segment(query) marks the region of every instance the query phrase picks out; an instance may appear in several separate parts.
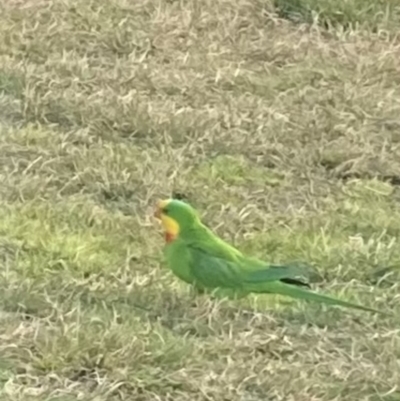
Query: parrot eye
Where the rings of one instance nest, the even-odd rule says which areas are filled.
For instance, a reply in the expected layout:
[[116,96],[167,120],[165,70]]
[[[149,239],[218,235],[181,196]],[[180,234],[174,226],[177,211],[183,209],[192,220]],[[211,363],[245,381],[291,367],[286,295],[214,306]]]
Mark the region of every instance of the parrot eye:
[[162,211],[164,214],[168,214],[169,212],[169,211],[166,207],[162,209]]

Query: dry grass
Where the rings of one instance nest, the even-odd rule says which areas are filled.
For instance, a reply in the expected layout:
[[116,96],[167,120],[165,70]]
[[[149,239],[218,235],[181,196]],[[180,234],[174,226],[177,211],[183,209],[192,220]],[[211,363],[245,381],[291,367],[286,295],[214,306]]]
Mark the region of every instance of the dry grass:
[[[274,17],[274,5],[261,1],[165,1],[7,0],[0,5],[0,197],[0,394],[3,401],[136,400],[317,401],[321,400],[400,401],[399,274],[400,236],[400,46],[395,29],[400,7],[394,2],[359,9],[357,0],[341,2],[351,23],[338,28],[331,1],[320,2],[316,13],[307,14],[317,2],[309,0],[287,2],[304,10],[304,21],[322,11],[326,26],[299,24]],[[162,241],[149,214],[155,199],[170,195],[172,191],[184,192],[219,234],[251,254],[276,262],[300,260],[314,264],[324,279],[318,285],[322,290],[393,312],[393,317],[381,317],[296,302],[275,304],[259,297],[238,302],[198,298],[160,266]]]

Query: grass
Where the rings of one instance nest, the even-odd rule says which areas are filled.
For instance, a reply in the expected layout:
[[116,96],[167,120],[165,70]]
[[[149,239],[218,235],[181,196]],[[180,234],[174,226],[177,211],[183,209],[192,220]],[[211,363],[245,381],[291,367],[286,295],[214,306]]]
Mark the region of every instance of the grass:
[[360,28],[374,32],[393,30],[399,22],[400,16],[400,10],[398,0],[380,0],[376,1],[372,0],[326,0],[322,1],[316,0],[275,0],[274,3],[279,14],[283,17],[298,22],[312,22],[326,27],[333,26],[340,27],[340,29],[349,29]]
[[[0,6],[0,200],[0,396],[5,401],[199,400],[400,401],[399,374],[400,156],[400,80],[397,2],[347,1],[305,1],[160,1],[6,0]],[[155,200],[177,191],[184,194],[218,233],[244,251],[273,262],[303,261],[314,265],[321,277],[315,285],[322,291],[393,312],[385,317],[259,296],[237,301],[194,298],[188,288],[162,267],[162,237],[151,216]],[[292,21],[295,8],[303,17]]]

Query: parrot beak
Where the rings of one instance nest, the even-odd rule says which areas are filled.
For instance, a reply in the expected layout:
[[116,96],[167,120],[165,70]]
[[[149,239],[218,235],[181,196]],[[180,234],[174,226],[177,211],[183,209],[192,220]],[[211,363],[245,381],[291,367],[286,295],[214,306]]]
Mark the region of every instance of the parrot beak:
[[159,220],[161,219],[161,213],[159,208],[157,207],[154,212],[154,217]]
[[160,202],[158,202],[155,209],[154,213],[154,217],[159,220],[161,219],[161,211]]

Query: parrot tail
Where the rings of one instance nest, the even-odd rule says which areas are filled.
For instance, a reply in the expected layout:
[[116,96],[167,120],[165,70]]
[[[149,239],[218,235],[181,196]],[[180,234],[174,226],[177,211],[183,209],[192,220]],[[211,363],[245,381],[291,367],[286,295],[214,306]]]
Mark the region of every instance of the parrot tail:
[[255,283],[249,284],[249,290],[255,293],[270,293],[288,296],[295,299],[318,302],[324,304],[335,306],[339,306],[361,310],[381,314],[386,314],[388,313],[367,307],[361,305],[320,294],[304,289],[280,282],[265,282],[263,283]]

